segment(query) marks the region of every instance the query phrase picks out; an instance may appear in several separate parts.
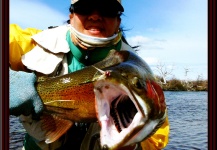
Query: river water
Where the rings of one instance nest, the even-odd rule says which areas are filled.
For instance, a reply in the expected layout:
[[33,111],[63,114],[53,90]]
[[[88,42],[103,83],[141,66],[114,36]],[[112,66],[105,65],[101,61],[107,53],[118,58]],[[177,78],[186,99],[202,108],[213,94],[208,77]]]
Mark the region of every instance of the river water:
[[[170,125],[170,131],[169,142],[167,146],[164,150],[207,150],[208,148],[208,107],[208,92],[170,92],[166,91],[165,96],[168,108],[168,113]],[[10,135],[9,146],[10,150],[17,150],[21,149],[23,142],[25,131],[22,126],[19,122],[18,118],[10,116],[10,130],[9,137]]]

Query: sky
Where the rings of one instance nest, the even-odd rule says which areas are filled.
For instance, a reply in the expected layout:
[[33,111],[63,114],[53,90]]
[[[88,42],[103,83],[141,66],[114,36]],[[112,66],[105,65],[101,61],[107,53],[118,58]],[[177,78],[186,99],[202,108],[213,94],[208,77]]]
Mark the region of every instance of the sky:
[[[148,63],[155,74],[160,76],[158,66],[162,66],[164,70],[171,73],[167,77],[168,79],[173,78],[184,80],[197,80],[198,78],[206,80],[208,72],[208,62],[207,29],[207,11],[207,0],[122,0],[122,4],[125,10],[121,17],[122,21],[121,25],[127,40],[131,46],[139,46],[138,51],[138,55],[144,59]],[[17,24],[24,29],[30,27],[44,30],[51,26],[63,25],[68,20],[69,12],[70,0],[10,0],[10,23]]]

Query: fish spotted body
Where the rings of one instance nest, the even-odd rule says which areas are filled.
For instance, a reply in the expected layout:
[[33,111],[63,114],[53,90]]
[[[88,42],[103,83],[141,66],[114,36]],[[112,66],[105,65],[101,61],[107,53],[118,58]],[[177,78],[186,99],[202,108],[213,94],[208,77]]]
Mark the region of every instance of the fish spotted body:
[[[47,143],[51,143],[60,137],[63,133],[67,131],[74,122],[89,122],[98,121],[101,127],[100,138],[101,146],[110,149],[116,149],[140,142],[151,135],[162,125],[165,120],[167,113],[164,95],[162,90],[158,84],[156,83],[152,72],[148,65],[138,56],[132,52],[128,51],[119,51],[111,50],[108,56],[102,61],[86,68],[66,75],[49,79],[38,83],[36,87],[41,98],[45,106],[44,120],[47,120],[52,117],[55,123],[60,124],[60,126],[53,127],[48,129],[48,121],[43,122],[45,130],[49,130],[46,141]],[[65,128],[61,127],[62,124]]]

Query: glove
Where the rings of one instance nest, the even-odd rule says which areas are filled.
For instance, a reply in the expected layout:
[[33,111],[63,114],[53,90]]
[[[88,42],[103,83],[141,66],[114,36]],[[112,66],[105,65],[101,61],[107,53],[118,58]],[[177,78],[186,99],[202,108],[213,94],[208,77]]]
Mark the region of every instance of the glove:
[[9,96],[10,100],[9,105],[10,115],[18,116],[22,114],[26,116],[32,114],[36,116],[40,115],[43,109],[43,104],[34,86],[34,84],[36,81],[36,76],[34,73],[30,73],[19,71],[14,71],[10,69],[9,68],[10,79],[9,92]]

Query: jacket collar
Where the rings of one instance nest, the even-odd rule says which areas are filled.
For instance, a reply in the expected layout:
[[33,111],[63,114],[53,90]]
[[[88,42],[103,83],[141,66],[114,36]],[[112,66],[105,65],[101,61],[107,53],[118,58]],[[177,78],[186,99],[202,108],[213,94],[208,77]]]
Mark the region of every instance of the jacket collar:
[[55,28],[49,29],[47,29],[37,34],[32,36],[32,39],[39,45],[45,49],[53,53],[66,53],[70,51],[69,46],[66,40],[66,34],[69,29],[68,25],[62,25],[64,26],[59,26]]

